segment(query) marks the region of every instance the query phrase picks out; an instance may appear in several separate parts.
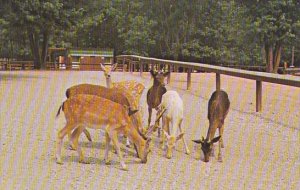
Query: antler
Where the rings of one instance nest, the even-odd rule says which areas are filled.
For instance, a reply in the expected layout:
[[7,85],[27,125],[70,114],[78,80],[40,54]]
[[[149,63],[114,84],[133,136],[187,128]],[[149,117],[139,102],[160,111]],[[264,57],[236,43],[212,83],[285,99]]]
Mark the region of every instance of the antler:
[[163,114],[166,110],[165,108],[164,110],[160,111],[160,113],[158,117],[157,117],[154,125],[150,126],[150,127],[147,131],[145,135],[146,136],[150,136],[148,135],[152,134],[158,127],[159,129],[158,122],[162,116]]

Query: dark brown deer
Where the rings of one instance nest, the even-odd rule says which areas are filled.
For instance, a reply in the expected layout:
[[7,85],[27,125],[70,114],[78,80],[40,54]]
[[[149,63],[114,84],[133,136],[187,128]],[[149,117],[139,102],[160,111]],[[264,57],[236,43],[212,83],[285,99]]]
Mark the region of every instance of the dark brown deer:
[[[162,99],[162,95],[167,92],[167,88],[166,90],[164,80],[169,74],[169,70],[168,72],[164,72],[160,71],[158,72],[151,70],[150,72],[153,78],[153,83],[152,87],[148,90],[147,95],[148,113],[149,113],[148,120],[148,129],[150,126],[152,113],[152,109],[156,109],[160,104]],[[158,133],[160,134],[160,132],[158,129]]]
[[[221,163],[222,161],[221,148],[224,148],[223,137],[224,125],[224,121],[228,113],[230,105],[230,101],[229,100],[228,95],[225,91],[219,90],[217,90],[212,94],[208,104],[208,114],[209,126],[206,138],[205,140],[203,136],[201,140],[192,140],[197,144],[201,143],[201,148],[203,152],[204,156],[204,160],[205,162],[209,162],[209,158],[212,153],[213,156],[213,144],[219,141],[219,150],[218,159]],[[214,138],[217,127],[219,130],[219,136]]]

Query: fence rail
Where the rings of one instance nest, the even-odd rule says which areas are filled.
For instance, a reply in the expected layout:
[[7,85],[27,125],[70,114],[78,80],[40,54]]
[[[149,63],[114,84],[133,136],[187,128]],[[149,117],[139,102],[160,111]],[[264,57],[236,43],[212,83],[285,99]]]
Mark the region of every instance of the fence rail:
[[[141,76],[143,74],[144,68],[151,69],[157,68],[161,65],[163,69],[167,69],[171,72],[181,67],[185,69],[187,73],[187,87],[188,91],[191,87],[191,83],[192,75],[193,70],[198,70],[206,72],[211,72],[216,73],[216,89],[221,89],[221,75],[226,75],[254,80],[256,81],[256,111],[259,112],[262,110],[262,82],[266,82],[297,87],[300,87],[300,77],[288,75],[281,75],[277,74],[260,72],[243,70],[218,66],[209,65],[201,63],[185,62],[152,58],[132,55],[119,55],[121,56],[116,56],[116,60],[123,65],[123,72],[127,66],[130,73],[138,65]],[[168,77],[168,82],[171,82],[171,73]]]

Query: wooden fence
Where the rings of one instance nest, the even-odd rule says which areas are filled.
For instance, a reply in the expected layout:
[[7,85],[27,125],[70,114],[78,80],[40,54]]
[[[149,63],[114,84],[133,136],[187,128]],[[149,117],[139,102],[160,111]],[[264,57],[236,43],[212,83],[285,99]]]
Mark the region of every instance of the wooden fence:
[[139,56],[129,55],[121,55],[116,57],[117,63],[120,63],[123,67],[123,72],[127,68],[129,72],[133,72],[138,68],[141,76],[144,70],[155,69],[164,69],[170,71],[170,73],[167,80],[169,84],[171,81],[172,72],[177,71],[179,67],[183,68],[187,73],[187,90],[191,89],[191,75],[194,70],[206,72],[211,72],[216,73],[216,90],[221,88],[221,74],[242,78],[250,79],[256,81],[256,111],[259,112],[262,110],[262,95],[263,91],[262,86],[262,82],[266,82],[297,87],[300,87],[300,77],[288,75],[281,75],[277,74],[260,72],[243,70],[210,65],[200,63],[186,62],[159,59]]

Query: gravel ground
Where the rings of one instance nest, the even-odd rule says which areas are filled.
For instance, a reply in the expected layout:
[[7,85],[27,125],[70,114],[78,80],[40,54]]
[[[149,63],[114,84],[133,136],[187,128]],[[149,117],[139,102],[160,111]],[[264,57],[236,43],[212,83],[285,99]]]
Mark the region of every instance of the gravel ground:
[[[55,119],[58,108],[65,99],[65,90],[70,86],[81,83],[89,83],[105,85],[104,73],[98,72],[89,72],[65,71],[61,72],[45,71],[18,71],[14,72],[0,72],[0,185],[0,189],[138,189],[268,189],[300,189],[300,88],[291,87],[267,83],[263,83],[263,110],[260,114],[255,112],[255,81],[226,76],[222,75],[222,89],[228,92],[231,103],[230,111],[225,121],[223,159],[222,164],[213,157],[208,164],[201,161],[200,147],[190,140],[205,136],[208,128],[207,109],[208,100],[215,88],[215,75],[211,73],[192,74],[192,90],[186,91],[186,74],[172,74],[171,83],[166,88],[175,90],[180,94],[184,102],[184,119],[183,124],[187,141],[191,151],[190,155],[185,155],[183,143],[179,141],[172,159],[166,159],[161,149],[157,135],[153,135],[152,151],[148,157],[148,162],[144,164],[139,163],[139,159],[134,157],[134,151],[123,146],[126,161],[129,171],[121,171],[117,155],[110,153],[112,165],[105,165],[103,161],[104,153],[104,133],[98,130],[89,129],[94,142],[88,142],[83,134],[80,138],[80,143],[86,158],[92,163],[87,165],[78,163],[78,157],[76,152],[67,149],[68,142],[65,137],[62,151],[63,165],[55,164],[55,154],[57,133],[64,125],[65,121],[63,115]],[[152,82],[147,72],[141,78],[138,73],[131,74],[115,72],[112,77],[114,81],[131,80],[137,80],[145,84],[146,88],[141,99],[141,110],[143,114],[143,121],[146,125],[148,117],[146,99],[146,93]]]

